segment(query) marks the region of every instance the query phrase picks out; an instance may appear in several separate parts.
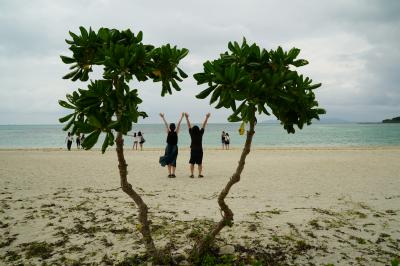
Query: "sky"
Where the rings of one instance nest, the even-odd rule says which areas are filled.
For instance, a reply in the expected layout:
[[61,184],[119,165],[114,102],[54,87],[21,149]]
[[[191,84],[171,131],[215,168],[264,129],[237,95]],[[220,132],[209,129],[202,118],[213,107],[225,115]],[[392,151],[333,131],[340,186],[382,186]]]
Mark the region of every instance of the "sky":
[[[61,62],[59,55],[71,55],[65,40],[69,38],[68,31],[79,32],[79,26],[90,27],[97,31],[100,27],[116,28],[121,30],[129,28],[134,32],[143,31],[145,44],[161,45],[168,43],[189,49],[189,54],[182,62],[182,67],[189,76],[181,85],[183,91],[161,98],[160,83],[144,82],[131,82],[130,87],[138,89],[143,102],[139,109],[147,112],[149,116],[143,123],[161,123],[158,113],[163,112],[169,121],[177,120],[181,112],[188,112],[194,121],[201,121],[207,112],[211,112],[210,122],[226,122],[230,110],[217,110],[209,104],[209,100],[198,100],[194,96],[206,87],[196,85],[192,75],[203,70],[202,62],[215,59],[226,50],[229,41],[241,41],[244,36],[249,43],[255,43],[268,50],[281,46],[287,50],[293,47],[301,49],[300,57],[308,60],[310,64],[297,70],[323,85],[315,91],[318,102],[327,112],[325,119],[339,119],[357,122],[374,122],[400,115],[400,1],[341,0],[323,1],[319,0],[241,1],[210,0],[190,1],[84,0],[80,1],[28,0],[0,0],[0,124],[58,124],[58,118],[69,113],[58,105],[58,100],[77,89],[85,87],[86,83],[63,80],[62,76],[68,73],[68,66]],[[260,121],[276,118],[264,116]]]

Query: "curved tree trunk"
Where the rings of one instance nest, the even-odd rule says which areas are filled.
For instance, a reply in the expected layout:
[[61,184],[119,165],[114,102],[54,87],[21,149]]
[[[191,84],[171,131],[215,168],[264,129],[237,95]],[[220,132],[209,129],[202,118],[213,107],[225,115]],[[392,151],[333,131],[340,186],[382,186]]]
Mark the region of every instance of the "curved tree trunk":
[[192,251],[192,256],[195,258],[200,258],[206,252],[210,245],[215,239],[216,235],[226,226],[231,226],[233,223],[233,216],[234,216],[232,211],[225,202],[225,199],[229,192],[232,186],[236,183],[240,181],[240,176],[244,168],[246,158],[250,151],[253,136],[255,132],[254,130],[255,122],[251,120],[250,127],[247,133],[246,141],[235,173],[234,173],[225,187],[220,193],[218,199],[218,203],[220,207],[222,218],[218,223],[213,226],[208,234],[200,241],[196,244]]
[[143,237],[144,242],[147,252],[156,260],[158,259],[159,253],[154,244],[154,242],[151,236],[150,226],[150,222],[148,219],[148,207],[144,202],[139,194],[133,189],[131,184],[127,180],[127,165],[124,157],[123,146],[123,140],[122,133],[118,132],[116,139],[116,148],[118,159],[119,165],[118,165],[120,176],[121,187],[123,191],[131,197],[139,208],[140,231]]

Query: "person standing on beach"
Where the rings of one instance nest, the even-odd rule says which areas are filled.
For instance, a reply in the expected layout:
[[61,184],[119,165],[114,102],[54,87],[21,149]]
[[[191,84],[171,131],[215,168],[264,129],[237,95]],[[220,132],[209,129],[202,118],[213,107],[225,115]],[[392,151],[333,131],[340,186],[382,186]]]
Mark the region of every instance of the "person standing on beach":
[[168,167],[168,177],[170,178],[174,178],[176,177],[175,173],[176,167],[176,161],[178,153],[178,136],[180,128],[181,122],[184,116],[184,113],[182,113],[181,117],[178,123],[177,128],[174,123],[168,124],[163,113],[160,113],[160,117],[161,117],[165,125],[167,136],[167,145],[165,151],[165,155],[160,157],[159,163],[164,167],[166,164]]
[[79,133],[76,138],[77,149],[80,149],[81,142],[80,135]]
[[206,125],[210,116],[210,113],[207,113],[204,121],[200,130],[198,126],[191,126],[189,119],[189,114],[185,112],[185,115],[191,139],[191,144],[190,146],[191,150],[189,163],[190,165],[190,171],[191,173],[190,178],[194,178],[194,165],[197,164],[198,166],[198,178],[203,178],[202,171],[203,148],[202,147],[202,139]]
[[221,137],[222,149],[225,149],[225,131],[222,131]]
[[224,141],[226,149],[228,150],[229,149],[230,139],[229,134],[227,133],[225,133]]
[[73,141],[73,137],[69,131],[65,141],[67,142],[67,147],[70,152],[71,148]]
[[143,138],[143,134],[140,130],[137,135],[137,141],[139,142],[141,151],[143,150],[143,145],[145,141],[144,136]]
[[133,137],[133,148],[135,151],[135,147],[137,151],[138,148],[138,144],[139,142],[138,138],[139,139],[136,132],[134,132]]

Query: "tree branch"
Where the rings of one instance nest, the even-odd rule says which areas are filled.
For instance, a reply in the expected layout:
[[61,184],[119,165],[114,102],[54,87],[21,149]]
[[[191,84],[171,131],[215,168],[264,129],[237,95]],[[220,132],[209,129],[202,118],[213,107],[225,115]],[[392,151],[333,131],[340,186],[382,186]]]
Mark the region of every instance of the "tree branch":
[[253,136],[255,132],[254,130],[255,124],[254,120],[250,122],[250,127],[247,133],[246,141],[235,173],[233,174],[223,190],[220,193],[218,199],[218,203],[220,207],[222,218],[218,223],[213,226],[208,234],[200,241],[196,244],[192,251],[192,257],[198,258],[202,256],[207,250],[209,246],[215,239],[216,235],[226,226],[231,226],[233,223],[233,216],[234,216],[232,211],[225,202],[225,199],[229,192],[232,186],[240,181],[240,177],[245,165],[245,160],[250,151]]
[[151,221],[148,220],[148,208],[139,194],[133,189],[131,184],[127,180],[127,174],[128,174],[126,161],[125,161],[123,149],[123,140],[122,133],[118,131],[116,139],[116,150],[118,158],[119,165],[118,165],[120,176],[121,187],[123,191],[131,197],[138,207],[139,211],[139,220],[141,225],[139,229],[143,237],[144,242],[147,252],[155,258],[157,258],[159,253],[154,244],[151,234],[150,225]]

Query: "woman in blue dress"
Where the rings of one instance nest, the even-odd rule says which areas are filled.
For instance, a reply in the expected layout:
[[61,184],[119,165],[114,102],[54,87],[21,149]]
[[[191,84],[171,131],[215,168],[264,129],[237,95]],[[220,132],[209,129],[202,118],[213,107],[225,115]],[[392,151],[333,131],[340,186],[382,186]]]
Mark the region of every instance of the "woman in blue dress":
[[177,126],[174,123],[168,124],[163,113],[160,113],[160,117],[161,117],[165,125],[167,136],[167,145],[165,151],[165,155],[160,157],[159,163],[163,166],[167,165],[168,167],[168,177],[170,178],[174,178],[176,177],[175,173],[176,167],[176,161],[178,153],[178,136],[180,128],[181,122],[184,116],[183,112],[181,116]]

